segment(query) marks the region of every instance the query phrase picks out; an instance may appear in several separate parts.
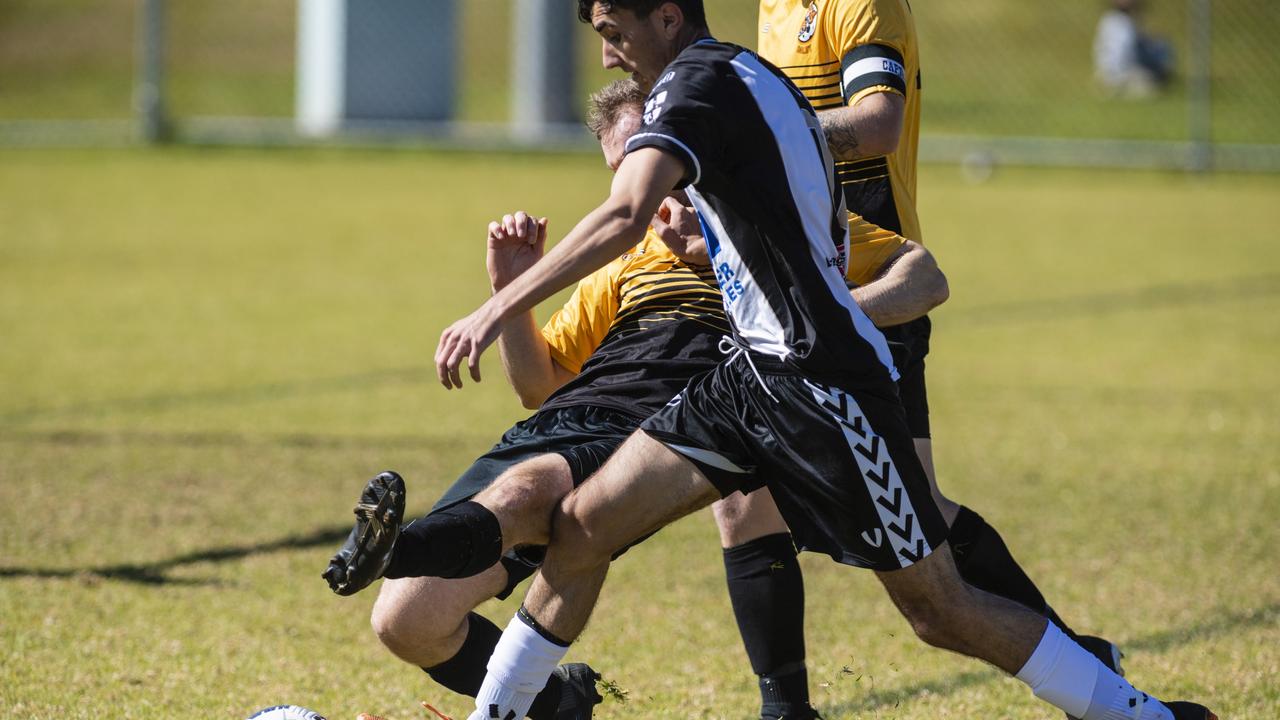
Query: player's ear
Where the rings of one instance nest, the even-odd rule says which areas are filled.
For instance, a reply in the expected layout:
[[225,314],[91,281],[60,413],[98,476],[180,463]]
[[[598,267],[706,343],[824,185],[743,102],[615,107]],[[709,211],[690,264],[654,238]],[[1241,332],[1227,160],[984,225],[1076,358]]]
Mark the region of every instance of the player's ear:
[[669,39],[674,39],[679,33],[684,23],[684,18],[682,9],[676,2],[666,2],[654,11],[658,16],[660,27],[664,34]]

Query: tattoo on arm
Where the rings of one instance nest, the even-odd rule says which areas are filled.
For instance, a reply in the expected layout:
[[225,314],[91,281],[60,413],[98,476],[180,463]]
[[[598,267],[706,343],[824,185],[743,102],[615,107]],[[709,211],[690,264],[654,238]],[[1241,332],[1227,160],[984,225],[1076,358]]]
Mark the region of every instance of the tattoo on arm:
[[833,156],[838,160],[856,159],[862,155],[859,148],[860,144],[857,132],[847,113],[841,112],[821,112],[819,118]]

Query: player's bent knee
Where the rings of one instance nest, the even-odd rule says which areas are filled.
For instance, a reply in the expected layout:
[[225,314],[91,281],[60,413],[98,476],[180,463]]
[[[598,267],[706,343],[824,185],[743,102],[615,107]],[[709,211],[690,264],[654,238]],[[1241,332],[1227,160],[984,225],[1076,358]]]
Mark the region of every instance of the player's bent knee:
[[422,665],[431,663],[436,654],[436,648],[460,631],[466,618],[440,609],[447,608],[449,603],[430,603],[431,595],[414,589],[392,585],[395,581],[387,581],[371,612],[370,623],[374,634],[389,651],[406,662]]
[[970,611],[973,600],[971,591],[960,578],[950,555],[949,548],[944,543],[928,556],[910,567],[878,575],[896,606],[921,640],[933,646],[949,649],[958,649],[963,628],[959,626]]
[[582,501],[577,493],[570,493],[558,506],[552,518],[551,543],[553,548],[565,551],[557,553],[559,565],[567,570],[594,568],[609,563],[613,554],[618,548],[613,547],[610,539],[599,525],[599,520],[592,517],[586,503]]
[[375,636],[390,652],[406,662],[418,662],[418,658],[429,651],[434,642],[440,639],[440,629],[430,623],[411,618],[407,615],[381,606],[375,606],[371,614],[370,621]]
[[558,502],[572,489],[572,478],[564,458],[552,455],[527,461],[505,472],[488,488],[474,498],[499,518],[507,544],[546,544],[550,535],[551,515]]
[[914,597],[906,600],[899,600],[896,605],[919,639],[932,646],[947,649],[957,649],[958,639],[952,631],[951,619],[943,604],[927,597]]
[[504,473],[488,488],[476,498],[487,500],[486,505],[514,512],[540,507],[548,510],[572,488],[572,480],[568,477],[561,479],[553,467],[549,467],[547,463],[532,461],[518,466]]
[[734,547],[770,535],[790,532],[786,524],[767,490],[763,488],[747,495],[735,493],[723,498],[712,505],[713,512],[721,538],[722,547],[727,548]]

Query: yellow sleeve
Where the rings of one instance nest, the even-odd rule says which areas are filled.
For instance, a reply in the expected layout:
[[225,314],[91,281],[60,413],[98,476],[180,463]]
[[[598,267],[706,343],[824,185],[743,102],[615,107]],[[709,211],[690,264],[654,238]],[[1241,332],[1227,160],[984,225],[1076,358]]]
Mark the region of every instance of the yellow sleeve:
[[865,285],[875,278],[886,261],[905,244],[906,239],[898,234],[875,225],[854,214],[849,214],[850,242],[847,261],[846,279],[858,285]]
[[872,94],[884,92],[902,95],[904,94],[896,88],[885,85],[876,85],[861,90],[853,94],[845,104],[851,106],[855,105],[864,98]]
[[580,282],[567,302],[550,319],[541,331],[549,345],[553,359],[567,370],[578,374],[582,366],[603,340],[616,316],[619,305],[619,291],[617,279],[617,265],[615,261],[591,274]]
[[852,52],[867,45],[877,45],[892,49],[897,55],[897,63],[901,62],[907,47],[907,28],[903,13],[902,0],[825,0],[829,3],[822,15],[823,30],[833,56],[841,62],[841,87],[848,105],[854,105],[866,95],[877,92],[892,92],[905,95],[905,75],[901,89],[896,81],[869,84],[868,80],[875,80],[875,74],[861,74],[857,77],[849,77],[849,62],[860,58]]

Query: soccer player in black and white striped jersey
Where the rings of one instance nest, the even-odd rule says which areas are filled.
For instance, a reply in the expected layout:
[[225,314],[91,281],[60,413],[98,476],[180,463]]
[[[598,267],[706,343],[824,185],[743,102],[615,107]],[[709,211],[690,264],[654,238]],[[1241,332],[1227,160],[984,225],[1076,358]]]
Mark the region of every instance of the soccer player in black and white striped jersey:
[[462,362],[479,381],[478,357],[498,336],[502,322],[612,259],[638,240],[668,192],[684,186],[698,211],[732,328],[725,361],[695,381],[641,427],[599,471],[560,503],[542,571],[493,653],[472,720],[519,719],[590,617],[614,551],[729,492],[752,490],[766,482],[800,545],[850,565],[872,569],[924,641],[986,660],[1027,682],[1037,696],[1082,720],[1207,720],[1213,713],[1189,702],[1164,704],[1130,685],[1051,624],[1022,605],[974,589],[962,582],[945,548],[946,526],[930,494],[893,382],[897,376],[885,339],[851,299],[843,279],[848,237],[846,210],[822,127],[805,97],[777,70],[748,51],[710,38],[700,0],[579,0],[579,14],[604,38],[604,65],[629,71],[651,89],[640,132],[632,137],[608,198],[537,264],[443,333],[436,353],[437,373],[445,388],[460,387]]

